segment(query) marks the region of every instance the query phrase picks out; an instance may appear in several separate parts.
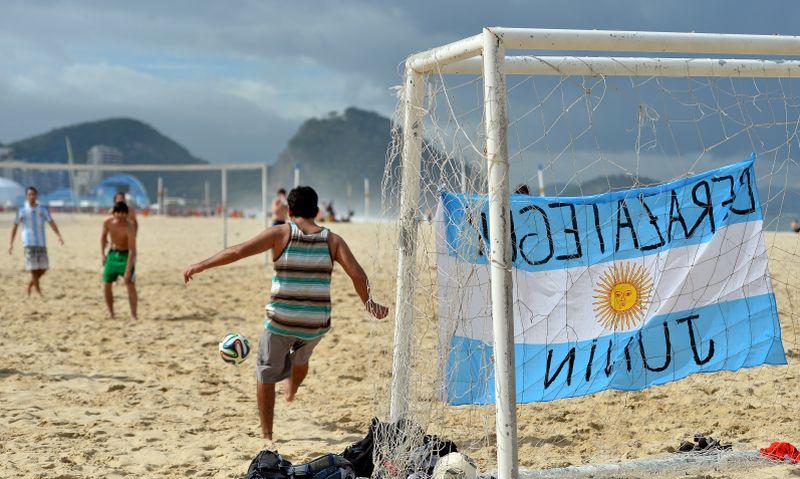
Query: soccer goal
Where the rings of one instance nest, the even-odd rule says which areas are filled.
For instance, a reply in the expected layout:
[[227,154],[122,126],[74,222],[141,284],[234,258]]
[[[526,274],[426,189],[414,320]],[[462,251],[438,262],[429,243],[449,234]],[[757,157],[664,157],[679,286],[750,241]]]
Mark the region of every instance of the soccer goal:
[[[449,436],[500,479],[518,478],[520,464],[534,470],[577,465],[585,475],[601,471],[591,465],[667,454],[692,433],[712,433],[746,451],[800,430],[795,382],[800,378],[799,349],[800,239],[792,231],[800,214],[800,82],[800,37],[693,33],[487,28],[477,35],[408,57],[383,186],[384,204],[397,210],[397,285],[389,412],[392,419],[408,418],[432,432]],[[719,331],[702,330],[698,316],[719,310]],[[627,367],[628,373],[642,372],[628,383],[606,379]],[[655,314],[659,322],[650,332],[636,328]],[[543,385],[531,379],[530,371],[544,370]],[[695,362],[688,368],[676,364],[681,354]],[[768,337],[755,337],[754,329],[769,331]],[[582,326],[588,315],[596,318],[591,327]],[[587,310],[573,306],[588,297]]]
[[[129,164],[125,165],[107,164],[95,165],[91,164],[57,163],[43,163],[16,161],[5,161],[0,163],[0,169],[12,170],[17,169],[25,171],[48,171],[52,172],[67,171],[71,175],[75,172],[100,172],[104,173],[123,172],[181,172],[189,174],[203,172],[220,172],[220,196],[221,240],[223,249],[228,246],[228,218],[229,214],[228,197],[228,172],[233,171],[260,171],[261,183],[261,215],[265,227],[269,226],[268,197],[268,165],[261,163],[192,164]],[[162,181],[159,177],[157,199],[159,206],[159,213],[163,213],[165,209],[164,201],[165,197]],[[205,208],[210,208],[209,193],[209,185],[205,184]],[[151,205],[141,205],[147,208]]]

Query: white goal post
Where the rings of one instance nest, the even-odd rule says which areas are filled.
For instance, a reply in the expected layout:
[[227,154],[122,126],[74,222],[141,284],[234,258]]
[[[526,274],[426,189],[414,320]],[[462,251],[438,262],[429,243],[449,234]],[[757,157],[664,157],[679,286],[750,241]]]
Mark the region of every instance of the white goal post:
[[[508,126],[506,75],[559,75],[653,77],[687,77],[800,78],[800,61],[777,59],[773,57],[800,57],[800,37],[724,34],[505,28],[485,28],[481,34],[410,56],[406,61],[400,113],[402,130],[400,209],[397,266],[397,287],[390,413],[392,421],[407,415],[410,377],[409,367],[413,338],[416,265],[417,258],[416,241],[420,211],[420,189],[423,149],[426,79],[429,75],[460,74],[483,75],[483,121],[489,205],[491,306],[493,325],[498,479],[516,479],[518,475],[515,385],[514,330],[512,303],[509,185]],[[630,56],[558,56],[559,52],[601,52],[652,53],[652,57]],[[546,51],[547,55],[506,56],[506,50]],[[728,54],[733,58],[696,58],[697,54],[719,57]],[[681,54],[693,56],[689,58],[674,57]]]

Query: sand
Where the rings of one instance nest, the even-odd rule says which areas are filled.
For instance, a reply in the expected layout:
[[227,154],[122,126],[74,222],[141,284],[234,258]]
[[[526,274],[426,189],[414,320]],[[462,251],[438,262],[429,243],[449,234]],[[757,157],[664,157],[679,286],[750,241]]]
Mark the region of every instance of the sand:
[[[140,297],[140,322],[129,324],[124,286],[115,286],[118,319],[107,319],[100,286],[99,215],[55,215],[67,244],[61,247],[50,234],[51,271],[42,280],[45,298],[26,298],[19,239],[12,257],[4,254],[0,263],[0,346],[4,352],[0,369],[0,477],[241,477],[254,454],[267,444],[259,436],[254,393],[253,358],[237,368],[223,363],[217,354],[217,341],[229,331],[239,331],[257,343],[271,274],[259,256],[200,275],[188,287],[182,284],[181,271],[187,264],[207,257],[221,247],[221,223],[215,219],[141,218],[140,251],[137,274]],[[521,464],[532,469],[665,455],[696,432],[709,432],[747,451],[776,440],[800,441],[800,340],[799,237],[787,235],[770,236],[772,265],[789,367],[762,367],[739,372],[698,376],[638,393],[601,393],[591,397],[519,406]],[[386,392],[390,378],[392,321],[377,322],[367,317],[346,276],[339,269],[334,277],[334,328],[313,354],[310,375],[293,404],[277,401],[274,448],[296,463],[326,452],[338,452],[363,435],[371,416],[387,414]],[[487,468],[494,463],[492,407],[449,407],[432,399],[420,384],[432,376],[424,372],[415,378],[431,430],[453,439]],[[372,278],[375,296],[391,305],[394,298],[394,258],[390,227],[373,225],[336,225],[334,229],[348,241]],[[418,321],[419,362],[435,363],[433,318]],[[792,477],[796,470],[783,466],[746,472],[708,472],[708,477]],[[230,243],[241,241],[260,230],[258,220],[231,220]],[[11,216],[0,214],[0,238],[7,242]],[[430,311],[429,301],[419,307]]]

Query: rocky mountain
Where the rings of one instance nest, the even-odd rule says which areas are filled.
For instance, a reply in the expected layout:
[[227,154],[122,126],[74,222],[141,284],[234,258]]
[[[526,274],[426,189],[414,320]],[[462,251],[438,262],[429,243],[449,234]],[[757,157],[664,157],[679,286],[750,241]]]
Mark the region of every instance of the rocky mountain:
[[[377,201],[380,196],[380,187],[386,161],[387,149],[390,143],[391,124],[389,119],[376,113],[353,108],[349,108],[340,113],[331,113],[327,117],[310,119],[303,123],[271,167],[269,173],[271,190],[281,187],[289,189],[293,186],[295,166],[300,170],[300,184],[314,186],[322,199],[333,200],[343,214],[347,204],[347,189],[349,184],[352,189],[353,208],[360,212],[363,208],[364,178],[369,180],[371,201]],[[378,203],[373,203],[372,211],[377,213]]]
[[33,162],[67,162],[67,157],[64,142],[64,137],[69,137],[76,163],[85,163],[87,151],[93,146],[99,144],[115,147],[122,151],[126,163],[133,164],[156,163],[168,163],[189,164],[206,162],[193,156],[187,149],[159,132],[151,126],[138,120],[126,118],[116,118],[78,124],[55,129],[43,134],[9,144],[14,150],[15,156]]

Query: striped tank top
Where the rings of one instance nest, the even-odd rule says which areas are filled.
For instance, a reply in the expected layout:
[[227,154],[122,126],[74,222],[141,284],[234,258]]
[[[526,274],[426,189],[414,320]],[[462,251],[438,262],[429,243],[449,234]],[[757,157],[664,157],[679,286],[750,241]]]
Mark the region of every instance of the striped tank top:
[[330,287],[333,264],[328,245],[328,230],[324,228],[317,233],[305,234],[294,222],[290,222],[291,233],[288,244],[273,264],[274,268],[270,300],[266,307],[265,328],[275,333],[305,339],[314,339],[322,336],[330,330],[331,303],[330,294]]

